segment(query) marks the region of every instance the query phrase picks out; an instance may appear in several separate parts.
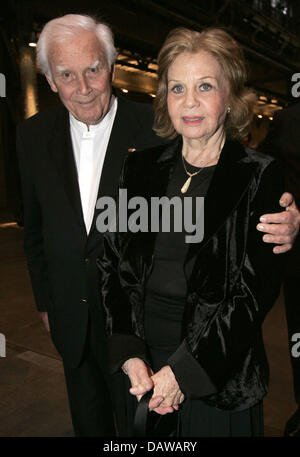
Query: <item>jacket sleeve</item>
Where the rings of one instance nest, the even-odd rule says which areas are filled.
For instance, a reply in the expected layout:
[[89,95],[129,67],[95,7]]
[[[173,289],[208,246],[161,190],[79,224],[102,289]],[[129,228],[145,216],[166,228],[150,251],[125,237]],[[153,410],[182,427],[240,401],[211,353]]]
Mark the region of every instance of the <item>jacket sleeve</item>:
[[[104,310],[106,322],[106,328],[108,336],[108,346],[110,371],[113,373],[120,369],[124,362],[130,358],[137,357],[142,359],[149,364],[146,352],[146,346],[144,340],[136,336],[134,326],[134,312],[130,301],[126,291],[120,282],[119,269],[121,249],[120,244],[120,233],[118,231],[108,231],[104,234],[103,241],[103,256],[96,262],[100,271],[100,284],[102,296],[102,302]],[[124,188],[124,176],[128,161],[128,157],[124,163],[119,184],[119,189]],[[117,223],[116,227],[118,227],[118,216]]]
[[264,152],[262,153],[268,154],[280,160],[286,139],[282,132],[286,131],[285,119],[281,111],[278,111],[274,114],[274,118],[271,124],[268,132],[266,136],[259,146],[259,151]]
[[44,253],[43,241],[42,218],[41,210],[36,193],[32,169],[33,165],[31,156],[26,154],[26,148],[23,147],[23,140],[20,125],[17,130],[17,149],[21,179],[24,214],[24,247],[34,295],[38,311],[42,312],[48,310],[48,306],[50,301],[48,283],[47,265]]
[[262,214],[280,211],[279,202],[283,189],[283,179],[281,170],[277,162],[272,161],[265,169],[254,197],[250,203],[250,221],[246,251],[243,264],[237,280],[224,301],[219,304],[215,312],[206,323],[196,342],[190,342],[187,337],[168,361],[183,392],[189,397],[202,397],[213,394],[221,390],[242,362],[253,342],[259,335],[264,318],[272,306],[279,293],[285,254],[275,255],[272,250],[274,245],[262,242],[262,233],[258,232],[256,227]]

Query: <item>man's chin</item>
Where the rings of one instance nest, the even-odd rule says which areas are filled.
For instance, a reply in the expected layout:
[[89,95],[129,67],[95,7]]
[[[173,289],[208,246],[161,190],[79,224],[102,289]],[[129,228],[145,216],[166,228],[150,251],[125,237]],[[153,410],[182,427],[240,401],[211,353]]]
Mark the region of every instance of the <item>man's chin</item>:
[[85,124],[90,125],[95,125],[99,123],[101,121],[102,117],[101,115],[95,116],[88,116],[81,113],[76,113],[74,114],[72,113],[75,118],[79,121]]

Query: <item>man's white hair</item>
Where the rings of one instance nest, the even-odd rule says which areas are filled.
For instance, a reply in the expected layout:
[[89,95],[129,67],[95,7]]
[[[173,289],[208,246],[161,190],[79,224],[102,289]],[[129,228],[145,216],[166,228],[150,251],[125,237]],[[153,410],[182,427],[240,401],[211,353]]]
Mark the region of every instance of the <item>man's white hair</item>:
[[117,56],[117,52],[114,46],[113,34],[109,26],[104,23],[98,22],[92,17],[87,15],[69,14],[49,21],[45,26],[42,31],[37,44],[37,64],[43,73],[51,77],[51,72],[48,59],[48,54],[49,48],[52,43],[57,43],[69,40],[73,37],[79,35],[85,31],[94,32],[100,43],[104,45],[105,50],[108,63],[110,67],[114,64]]

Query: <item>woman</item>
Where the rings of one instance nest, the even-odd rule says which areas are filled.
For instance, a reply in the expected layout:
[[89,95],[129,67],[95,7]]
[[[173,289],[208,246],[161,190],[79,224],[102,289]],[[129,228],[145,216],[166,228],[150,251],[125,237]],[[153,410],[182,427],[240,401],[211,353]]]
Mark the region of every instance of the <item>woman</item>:
[[131,383],[130,393],[124,393],[129,434],[133,411],[129,395],[139,397],[153,387],[154,391],[149,407],[157,413],[177,420],[178,433],[183,436],[259,436],[263,434],[262,399],[267,392],[268,367],[261,334],[261,326],[279,291],[282,258],[273,255],[271,246],[262,242],[256,228],[260,214],[280,210],[276,203],[283,190],[282,178],[278,165],[272,158],[243,147],[237,140],[245,136],[251,119],[253,95],[245,89],[246,73],[241,47],[222,29],[207,29],[201,33],[181,28],[170,33],[158,56],[158,89],[155,104],[155,131],[163,137],[175,140],[169,145],[132,153],[125,162],[120,188],[127,188],[128,199],[140,195],[150,204],[151,197],[193,197],[205,197],[204,224],[204,238],[200,243],[187,244],[184,232],[120,232],[108,234],[105,239],[105,255],[101,261],[103,302],[106,314],[112,372],[122,368]]

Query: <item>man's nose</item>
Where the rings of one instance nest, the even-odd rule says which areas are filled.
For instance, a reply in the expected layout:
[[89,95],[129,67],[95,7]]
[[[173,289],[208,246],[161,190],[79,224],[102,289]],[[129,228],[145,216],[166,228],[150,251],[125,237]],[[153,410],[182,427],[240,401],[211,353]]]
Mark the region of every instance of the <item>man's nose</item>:
[[86,95],[92,90],[89,85],[88,80],[84,75],[80,76],[79,75],[78,82],[78,87],[77,89],[78,93],[83,94],[81,95]]

